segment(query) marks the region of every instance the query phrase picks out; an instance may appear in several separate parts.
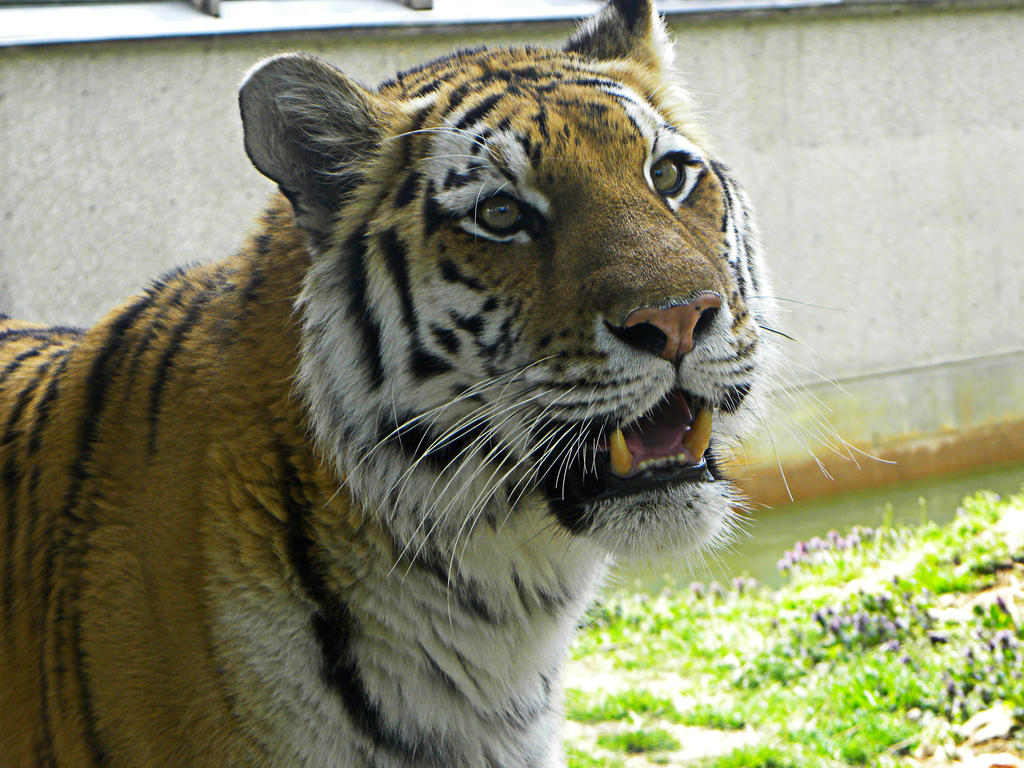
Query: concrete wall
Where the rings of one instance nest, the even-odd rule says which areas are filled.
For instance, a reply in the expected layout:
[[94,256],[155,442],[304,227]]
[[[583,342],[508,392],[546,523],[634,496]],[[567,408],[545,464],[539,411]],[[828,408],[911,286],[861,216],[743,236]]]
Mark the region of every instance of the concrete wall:
[[[781,493],[775,455],[788,466],[797,496],[992,461],[1024,459],[1024,383],[1024,253],[1024,55],[1024,14],[1012,3],[1001,9],[953,9],[672,18],[682,72],[705,109],[722,157],[736,169],[758,207],[783,311],[780,327],[800,342],[781,341],[786,358],[778,411],[749,450],[751,487],[767,500]],[[313,50],[369,83],[454,47],[482,42],[555,44],[568,33],[565,24],[538,24],[423,31],[371,31],[252,36],[0,49],[0,312],[41,320],[86,323],[169,265],[215,258],[236,248],[272,186],[250,167],[242,149],[235,97],[237,82],[256,59],[282,49]],[[896,466],[829,458],[820,437],[833,430],[862,449],[901,462]],[[838,484],[823,483],[817,469],[807,472],[811,449],[825,459]],[[830,427],[817,427],[814,407],[827,408]],[[808,447],[797,424],[809,425]],[[807,387],[816,401],[791,387]]]

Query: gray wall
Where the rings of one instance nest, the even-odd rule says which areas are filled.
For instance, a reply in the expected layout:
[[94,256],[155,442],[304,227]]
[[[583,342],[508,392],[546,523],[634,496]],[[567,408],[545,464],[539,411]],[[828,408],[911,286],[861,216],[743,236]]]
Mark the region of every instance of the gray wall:
[[[812,449],[842,478],[851,461],[825,458],[830,449],[819,439],[833,429],[860,448],[904,462],[888,479],[913,475],[905,449],[939,445],[935,439],[1024,423],[1024,255],[1024,55],[1024,13],[1012,5],[992,9],[672,18],[681,71],[705,110],[721,154],[745,182],[757,207],[774,271],[775,293],[783,299],[780,326],[800,343],[785,342],[779,408],[748,452],[755,472],[780,458],[793,468],[806,462]],[[216,258],[236,248],[272,186],[250,167],[242,149],[235,100],[237,82],[256,59],[284,48],[320,52],[357,77],[369,82],[454,47],[483,41],[557,43],[567,32],[563,24],[428,31],[366,31],[0,49],[0,312],[47,321],[87,323],[171,264]],[[826,408],[831,427],[816,426],[815,408]],[[1005,459],[1024,459],[1020,444],[999,454]],[[791,387],[807,387],[814,401]]]

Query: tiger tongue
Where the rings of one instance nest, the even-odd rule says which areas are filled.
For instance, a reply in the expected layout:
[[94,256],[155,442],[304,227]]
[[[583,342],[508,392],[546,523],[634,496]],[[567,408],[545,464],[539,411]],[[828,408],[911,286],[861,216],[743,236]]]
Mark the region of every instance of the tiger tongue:
[[681,390],[673,390],[651,412],[634,423],[622,429],[625,442],[634,461],[642,461],[646,459],[679,454],[684,436],[694,417],[685,396]]

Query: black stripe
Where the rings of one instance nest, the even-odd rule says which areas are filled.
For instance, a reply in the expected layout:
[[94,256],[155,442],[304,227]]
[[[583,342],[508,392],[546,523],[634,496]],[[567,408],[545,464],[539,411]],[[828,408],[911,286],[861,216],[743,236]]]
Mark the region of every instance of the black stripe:
[[485,590],[476,580],[462,574],[454,564],[431,548],[424,547],[410,560],[409,565],[433,577],[447,595],[465,612],[490,625],[499,625],[507,622],[509,618],[505,612],[491,606],[484,597]]
[[311,628],[323,655],[322,680],[337,695],[357,728],[378,747],[397,754],[406,761],[441,766],[457,764],[456,752],[440,733],[425,734],[413,742],[389,724],[379,702],[373,699],[366,688],[353,647],[355,622],[348,605],[331,590],[326,581],[326,570],[317,557],[317,547],[309,532],[310,507],[286,447],[278,445],[280,482],[287,523],[287,541],[289,560],[306,593],[316,606],[311,618]]
[[426,379],[447,373],[453,370],[452,363],[417,346],[411,351],[410,362],[412,373],[419,379]]
[[408,174],[398,189],[395,199],[395,208],[402,208],[413,202],[418,192],[421,181],[423,177],[420,172],[413,172]]
[[37,368],[36,375],[23,384],[9,416],[4,433],[0,441],[0,447],[9,445],[22,431],[18,429],[24,410],[33,396],[37,387],[45,377],[53,360],[63,355],[67,354],[67,350],[59,349],[51,358],[44,361]]
[[402,167],[408,167],[410,163],[412,144],[415,137],[420,132],[436,106],[432,103],[427,103],[420,108],[413,116],[412,120],[408,128],[403,135],[404,141],[402,156]]
[[[41,738],[36,744],[36,765],[47,768],[56,768],[56,763],[48,707],[48,679],[45,650],[39,656],[40,699],[42,731]],[[42,438],[42,431],[71,356],[65,353],[53,375],[42,399],[38,402],[28,444],[29,456],[34,455],[38,449]],[[24,539],[33,547],[36,540],[35,531],[40,518],[36,502],[40,478],[40,468],[38,464],[34,467],[30,481],[29,494],[30,509],[26,523],[28,527]],[[40,622],[38,629],[40,637],[45,636],[50,588],[49,584],[44,593],[44,604],[39,612]],[[50,578],[55,557],[52,542],[44,557],[45,569],[41,582]]]
[[361,340],[362,350],[368,370],[371,386],[376,390],[382,385],[384,378],[384,368],[382,358],[380,328],[370,309],[367,292],[368,282],[366,267],[366,229],[365,225],[345,241],[343,258],[349,273],[347,283],[351,291],[349,310],[354,319]]
[[424,197],[422,213],[423,225],[423,233],[424,239],[431,237],[446,221],[450,221],[453,217],[445,213],[438,204],[435,198],[436,188],[433,182],[431,182]]
[[520,337],[520,333],[513,331],[514,318],[510,316],[505,318],[500,327],[497,339],[492,344],[485,344],[477,339],[477,347],[481,354],[487,357],[492,358],[501,355],[506,356],[512,352],[515,344]]
[[0,372],[0,386],[27,360],[37,356],[43,351],[57,342],[54,340],[49,340],[36,347],[31,348],[20,353]]
[[554,614],[565,608],[570,599],[569,592],[565,585],[561,585],[561,594],[553,594],[542,587],[536,586],[528,589],[518,574],[513,571],[513,582],[518,594],[521,603],[527,613],[532,613],[538,608],[545,614]]
[[415,376],[422,379],[443,374],[452,370],[452,364],[423,348],[418,331],[418,325],[408,271],[408,255],[405,247],[393,229],[380,234],[379,241],[384,258],[392,277],[402,309],[403,318],[409,333],[411,347],[410,362],[411,370]]
[[[738,228],[736,218],[736,212],[732,203],[732,198],[730,193],[732,182],[724,166],[717,162],[712,162],[711,167],[722,187],[724,213],[723,220],[723,225],[731,229],[738,251],[743,238]],[[739,294],[745,298],[748,292],[742,265],[737,257],[734,273]]]
[[[429,80],[415,89],[410,94],[410,98],[417,98],[428,94],[438,89],[444,83],[439,80]],[[394,84],[393,80],[381,85],[380,88],[382,90],[389,86]]]
[[449,100],[445,108],[446,112],[450,113],[459,107],[465,98],[472,92],[472,88],[470,84],[463,84],[454,89],[449,96]]
[[418,323],[415,311],[408,272],[407,251],[393,230],[388,230],[380,236],[380,244],[402,306],[403,317],[408,330],[412,348],[410,362],[412,372],[420,379],[438,375],[452,370],[451,364],[423,348],[418,332]]
[[536,169],[539,165],[542,159],[542,146],[539,142],[533,145],[533,150],[529,155],[529,159],[532,168]]
[[205,308],[220,291],[222,287],[222,274],[218,273],[201,287],[184,317],[172,330],[169,341],[165,347],[157,365],[150,388],[150,400],[148,412],[148,420],[150,425],[148,446],[150,455],[155,453],[157,444],[157,431],[163,399],[176,357],[179,352],[186,337],[199,321]]
[[476,46],[474,47],[464,47],[451,52],[437,59],[425,63],[421,63],[399,72],[392,78],[379,86],[378,91],[395,86],[398,82],[408,80],[424,73],[431,83],[437,83],[437,79],[432,72],[425,72],[429,68],[434,71],[443,64],[447,64],[451,67],[458,67],[459,59],[466,59],[484,50],[484,46]]
[[380,235],[379,242],[397,292],[402,309],[404,321],[408,329],[414,334],[417,324],[408,271],[407,251],[394,230],[390,229]]
[[46,328],[10,329],[0,332],[0,346],[7,342],[25,338],[46,342],[61,341],[63,336],[71,336],[75,339],[79,338],[83,332],[79,329],[63,326],[57,326]]
[[423,460],[429,461],[434,472],[439,473],[449,464],[468,453],[469,446],[475,438],[480,435],[480,428],[469,424],[458,427],[446,435],[442,443],[434,445],[436,438],[419,422],[413,422],[415,414],[405,413],[400,416],[382,415],[378,423],[377,432],[377,443],[393,442],[413,463]]
[[398,415],[382,415],[378,421],[376,443],[392,443],[403,452],[411,463],[429,462],[431,470],[439,475],[447,466],[456,461],[464,461],[471,455],[489,456],[493,463],[509,463],[514,460],[505,449],[491,439],[480,441],[487,427],[479,423],[465,423],[446,432],[442,441],[415,419],[416,415],[408,412]]
[[[52,376],[45,392],[36,407],[28,445],[28,453],[30,457],[36,454],[40,446],[42,433],[56,397],[70,358],[69,354],[64,354],[58,367]],[[64,350],[64,352],[68,353],[72,350]]]
[[149,320],[149,326],[142,338],[135,347],[131,355],[127,376],[130,381],[134,380],[146,353],[151,345],[166,329],[165,321],[168,314],[174,309],[182,308],[181,298],[189,287],[187,283],[179,286],[172,295],[160,301],[160,305]]
[[751,388],[751,384],[741,384],[727,387],[719,398],[719,406],[724,412],[731,413],[737,411],[745,398],[748,396]]
[[564,85],[588,88],[596,88],[606,92],[606,88],[622,88],[622,83],[611,79],[596,77],[579,76],[579,78],[563,82]]
[[[743,262],[737,266],[745,273],[750,286],[750,293],[756,296],[761,293],[761,283],[759,275],[752,262],[753,250],[755,246],[755,239],[751,230],[750,211],[742,205],[742,200],[735,181],[728,177],[732,186],[731,191],[735,198],[736,207],[738,211],[737,235],[742,246],[742,254]],[[749,296],[744,292],[743,296],[746,300]]]
[[443,278],[448,282],[460,284],[478,292],[487,292],[486,286],[476,278],[465,273],[450,259],[445,259],[440,262],[440,270]]
[[[457,186],[464,186],[479,181],[482,175],[483,170],[482,166],[475,166],[461,170],[454,168],[449,168],[442,185],[442,189],[447,191]],[[474,144],[475,147],[480,145]]]
[[266,277],[260,266],[256,264],[250,264],[251,270],[248,281],[241,293],[244,308],[261,300],[260,290],[264,285],[266,281]]
[[[69,472],[69,484],[57,522],[62,527],[59,540],[52,544],[46,556],[45,572],[47,581],[45,610],[57,598],[58,614],[62,611],[66,595],[55,583],[56,559],[62,556],[70,557],[76,553],[70,542],[76,526],[88,522],[76,511],[83,485],[88,477],[88,466],[110,384],[113,380],[113,369],[119,361],[119,353],[128,333],[140,315],[154,303],[153,295],[144,295],[121,312],[107,327],[105,341],[93,357],[93,363],[85,380],[84,417],[79,428],[77,453]],[[98,765],[106,765],[109,761],[98,731],[90,686],[85,668],[85,659],[81,646],[80,615],[76,612],[71,623],[73,651],[78,662],[75,666],[81,697],[80,711],[85,740],[93,762]],[[45,740],[52,742],[47,696],[41,698]],[[68,671],[58,663],[55,691],[64,690],[62,675]],[[40,657],[40,673],[45,689],[48,676],[45,653]],[[59,660],[62,637],[57,635],[54,654]],[[70,564],[66,575],[70,580],[77,569]],[[81,589],[80,581],[75,588]]]
[[[7,456],[0,478],[7,489],[7,504],[4,534],[6,546],[6,554],[4,560],[3,596],[5,625],[11,627],[13,623],[14,601],[14,583],[15,561],[14,552],[15,532],[18,526],[19,495],[21,480],[19,469],[18,452],[12,447],[8,447]],[[25,409],[33,397],[39,384],[45,377],[53,359],[51,358],[40,365],[34,377],[21,390],[10,413],[3,436],[0,440],[0,447],[10,446],[23,431],[19,427]]]
[[486,97],[473,107],[466,112],[457,122],[454,127],[457,130],[465,129],[469,126],[474,125],[485,117],[503,97],[504,93],[497,93]]
[[483,331],[485,323],[484,318],[478,315],[465,316],[454,310],[449,310],[449,316],[458,328],[468,332],[475,336],[479,335]]
[[256,236],[253,241],[257,257],[265,258],[269,255],[270,247],[272,243],[272,237],[268,232],[263,232]]
[[547,113],[544,105],[541,103],[538,107],[538,111],[534,118],[534,120],[545,142],[550,141],[550,137],[547,122]]
[[449,354],[456,355],[459,353],[461,346],[458,336],[450,329],[435,325],[431,325],[430,329],[431,333],[438,344],[444,348]]
[[730,479],[727,472],[723,471],[714,451],[714,443],[711,441],[705,453],[705,458],[708,468],[708,472],[714,480]]

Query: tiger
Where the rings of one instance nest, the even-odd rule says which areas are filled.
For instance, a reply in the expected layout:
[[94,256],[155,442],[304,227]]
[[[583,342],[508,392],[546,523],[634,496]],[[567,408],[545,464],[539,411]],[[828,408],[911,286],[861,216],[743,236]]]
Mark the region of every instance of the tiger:
[[733,537],[746,504],[725,464],[732,449],[756,424],[772,353],[761,328],[772,311],[756,225],[745,193],[713,153],[691,98],[674,73],[672,41],[651,0],[609,0],[558,48],[523,47],[461,49],[369,88],[311,54],[281,53],[256,64],[238,89],[244,148],[253,165],[279,187],[238,252],[224,260],[172,270],[86,329],[0,320],[0,756],[4,766],[219,766],[552,768],[565,765],[563,672],[573,635],[613,563],[660,555],[693,559]]

